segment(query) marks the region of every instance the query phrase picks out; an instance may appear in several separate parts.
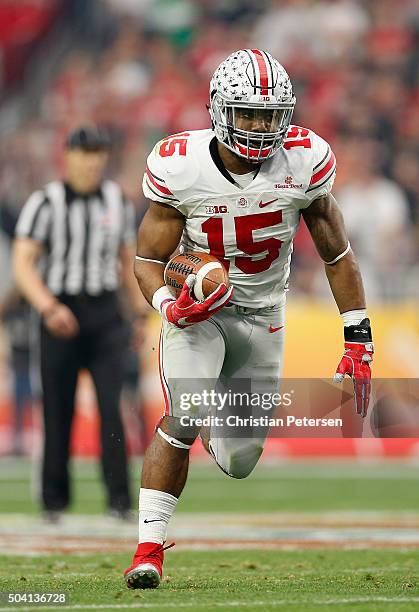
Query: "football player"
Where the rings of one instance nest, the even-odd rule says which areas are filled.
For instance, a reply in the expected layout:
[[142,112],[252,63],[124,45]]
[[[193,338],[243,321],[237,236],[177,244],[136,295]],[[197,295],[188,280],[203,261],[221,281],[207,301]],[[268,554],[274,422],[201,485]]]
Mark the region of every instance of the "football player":
[[[356,411],[365,417],[370,393],[370,369],[373,347],[361,276],[344,228],[342,216],[331,192],[336,170],[335,157],[328,143],[307,128],[290,124],[296,100],[288,75],[282,65],[267,52],[256,49],[237,50],[218,66],[211,80],[209,110],[213,129],[182,132],[159,141],[149,156],[142,186],[150,204],[139,229],[135,274],[145,297],[163,318],[159,356],[160,375],[166,410],[144,459],[139,500],[139,543],[131,565],[124,573],[129,588],[154,588],[160,584],[167,526],[187,479],[190,446],[199,433],[207,450],[226,474],[237,479],[250,475],[262,452],[267,429],[249,435],[227,436],[211,427],[205,434],[197,428],[183,429],[181,393],[211,388],[211,382],[250,381],[252,391],[278,392],[281,374],[285,316],[285,299],[293,241],[301,215],[306,223],[321,258],[335,300],[343,319],[345,348],[334,378],[341,381],[346,373],[353,378]],[[177,300],[164,284],[164,266],[179,244],[182,251],[206,251],[223,261],[229,271],[230,287],[222,284],[208,297],[199,303],[193,295],[194,275],[189,276]],[[233,412],[241,407],[229,406]]]

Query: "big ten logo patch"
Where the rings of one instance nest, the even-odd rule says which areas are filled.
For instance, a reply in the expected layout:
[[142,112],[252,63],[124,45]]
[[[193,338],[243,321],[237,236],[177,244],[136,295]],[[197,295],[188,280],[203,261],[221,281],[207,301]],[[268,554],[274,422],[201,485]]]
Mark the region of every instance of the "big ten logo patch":
[[223,214],[228,213],[228,206],[223,204],[224,205],[207,205],[205,208],[205,214],[210,215],[219,214]]

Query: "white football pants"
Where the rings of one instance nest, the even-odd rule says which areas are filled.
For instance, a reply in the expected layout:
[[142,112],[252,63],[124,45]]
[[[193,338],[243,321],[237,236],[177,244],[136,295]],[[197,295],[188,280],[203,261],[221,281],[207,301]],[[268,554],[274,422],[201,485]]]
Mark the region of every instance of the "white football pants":
[[[228,416],[248,415],[253,409],[242,405],[240,401],[227,401],[221,410],[219,405],[202,403],[200,399],[205,391],[209,394],[213,390],[222,393],[229,389],[252,394],[278,394],[281,374],[284,339],[285,301],[281,305],[259,309],[228,305],[208,320],[183,329],[177,329],[164,321],[160,340],[159,361],[160,375],[165,401],[165,414],[181,420],[186,415],[194,417],[219,416],[223,419],[222,427],[212,421],[207,433],[210,449],[219,467],[230,476],[243,479],[252,472],[262,453],[268,427],[256,429],[239,427],[234,429],[234,435],[229,436],[230,429],[224,425]],[[270,409],[265,408],[257,414],[271,415]]]

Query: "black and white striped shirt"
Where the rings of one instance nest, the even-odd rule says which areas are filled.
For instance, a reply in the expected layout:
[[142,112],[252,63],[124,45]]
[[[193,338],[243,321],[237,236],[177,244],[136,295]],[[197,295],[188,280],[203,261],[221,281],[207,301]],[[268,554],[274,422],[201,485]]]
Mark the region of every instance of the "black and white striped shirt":
[[135,240],[135,216],[133,204],[125,198],[119,185],[112,181],[104,180],[96,192],[84,197],[73,191],[68,184],[61,181],[52,182],[30,196],[20,214],[16,228],[16,237],[28,237],[40,242],[44,245],[46,256],[44,278],[51,292],[56,295],[64,294],[75,295],[82,293],[97,295],[105,291],[115,291],[119,284],[119,250],[122,244],[133,244]]

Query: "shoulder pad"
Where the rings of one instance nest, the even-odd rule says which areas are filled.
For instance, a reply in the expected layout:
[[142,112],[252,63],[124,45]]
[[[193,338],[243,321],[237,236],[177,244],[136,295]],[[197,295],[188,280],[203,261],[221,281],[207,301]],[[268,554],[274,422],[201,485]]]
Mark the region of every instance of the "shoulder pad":
[[189,155],[187,156],[176,156],[163,158],[159,157],[159,165],[161,169],[163,180],[175,191],[181,191],[190,187],[197,180],[199,173],[199,167],[197,162],[193,155]]
[[194,149],[195,141],[193,137],[190,133],[186,132],[164,138],[157,143],[153,151],[161,174],[161,178],[175,191],[181,191],[190,187],[197,180],[199,173],[199,167]]

